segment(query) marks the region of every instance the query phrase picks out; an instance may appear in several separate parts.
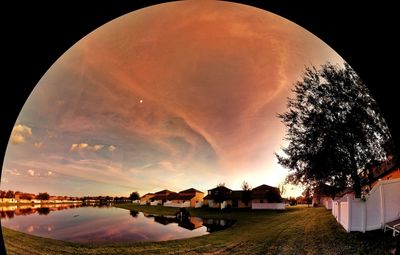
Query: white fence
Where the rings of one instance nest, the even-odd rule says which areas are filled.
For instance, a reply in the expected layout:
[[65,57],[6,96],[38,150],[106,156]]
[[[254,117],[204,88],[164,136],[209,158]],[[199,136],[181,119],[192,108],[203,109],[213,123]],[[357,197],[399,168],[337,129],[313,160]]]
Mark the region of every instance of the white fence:
[[166,201],[168,202],[164,202],[163,206],[168,207],[172,207],[185,208],[190,207],[190,201],[187,201],[183,203],[175,203],[171,201]]
[[278,210],[285,210],[285,204],[283,203],[254,203],[253,201],[252,205],[252,209],[261,209]]
[[346,231],[359,231],[363,232],[383,228],[385,223],[392,221],[400,217],[400,179],[390,180],[380,181],[370,192],[365,201],[356,198],[352,195],[348,194],[341,199],[333,201],[332,206],[332,213],[338,222],[343,226]]

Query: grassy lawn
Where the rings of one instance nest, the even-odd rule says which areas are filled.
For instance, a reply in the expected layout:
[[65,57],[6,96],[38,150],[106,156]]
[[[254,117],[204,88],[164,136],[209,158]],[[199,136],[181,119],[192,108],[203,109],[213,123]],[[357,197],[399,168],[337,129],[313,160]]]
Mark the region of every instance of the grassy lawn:
[[[395,242],[388,232],[384,235],[382,230],[365,233],[346,233],[336,222],[328,210],[321,208],[307,208],[293,207],[284,212],[268,211],[257,211],[234,209],[226,212],[222,212],[216,209],[190,209],[190,214],[194,216],[233,219],[238,220],[233,226],[227,229],[204,236],[187,239],[159,242],[149,242],[116,244],[100,245],[89,245],[77,244],[37,237],[3,228],[3,236],[8,254],[389,254],[388,249],[395,247]],[[141,206],[130,204],[124,204],[117,207],[150,213],[166,215],[174,214],[178,209],[158,206]]]

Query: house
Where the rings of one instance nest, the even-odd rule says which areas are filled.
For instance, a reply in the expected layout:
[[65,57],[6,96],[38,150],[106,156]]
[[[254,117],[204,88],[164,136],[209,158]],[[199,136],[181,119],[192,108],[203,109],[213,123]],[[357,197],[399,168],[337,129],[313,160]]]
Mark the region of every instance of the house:
[[[232,206],[232,200],[231,193],[232,195],[232,190],[224,186],[220,186],[209,190],[208,191],[207,195],[203,198],[204,204],[211,208],[220,208],[222,209],[228,206]],[[219,198],[224,199],[222,202],[218,202]]]
[[149,203],[150,203],[150,199],[156,195],[152,193],[148,193],[146,194],[141,197],[140,198],[140,203],[141,205],[145,205]]
[[396,163],[395,159],[389,155],[386,161],[382,162],[381,164],[370,167],[362,171],[359,175],[363,193],[366,194],[381,180],[400,179],[400,165]]
[[154,196],[150,198],[150,205],[161,205],[165,202],[167,201],[167,197],[174,194],[179,194],[177,193],[166,189],[155,193],[154,192]]
[[15,191],[15,199],[16,199],[18,203],[30,203],[30,200],[36,198],[36,195],[31,193],[25,193],[17,191],[16,193]]
[[253,189],[252,188],[251,201],[251,208],[254,209],[270,209],[283,210],[285,209],[285,205],[286,204],[282,203],[282,199],[280,195],[280,192],[278,188],[263,184]]
[[17,202],[18,201],[14,198],[0,198],[0,203],[9,204],[16,204]]
[[332,208],[332,204],[333,200],[332,197],[326,195],[320,194],[322,195],[318,194],[320,195],[314,195],[312,200],[312,204],[313,206],[317,206],[321,205],[326,207],[326,209],[331,210]]
[[[241,208],[251,207],[253,209],[285,209],[284,203],[282,203],[282,199],[278,188],[272,187],[264,184],[255,188],[250,191],[236,190],[234,191],[230,189],[223,186],[208,190],[208,193],[206,197],[204,197],[204,204],[212,208],[221,208],[221,209],[226,207]],[[225,199],[220,203],[217,202],[219,197]],[[246,203],[246,196],[248,196],[248,203]]]
[[185,190],[181,191],[178,193],[171,193],[171,194],[167,196],[167,201],[163,203],[164,206],[173,207],[200,207],[202,203],[204,195],[204,193],[200,191],[193,188],[192,188]]
[[[232,207],[235,208],[247,208],[251,207],[251,196],[252,192],[251,191],[235,190],[236,191],[232,191],[231,195]],[[245,200],[246,200],[245,196],[248,196],[248,198],[247,204]]]

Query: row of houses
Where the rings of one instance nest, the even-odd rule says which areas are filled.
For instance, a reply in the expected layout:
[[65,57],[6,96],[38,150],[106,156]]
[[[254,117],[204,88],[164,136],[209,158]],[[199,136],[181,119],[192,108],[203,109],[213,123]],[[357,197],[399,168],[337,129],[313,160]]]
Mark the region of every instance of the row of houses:
[[198,208],[204,206],[212,208],[221,208],[221,209],[229,207],[236,208],[268,209],[274,209],[281,210],[285,209],[285,205],[283,202],[278,188],[273,187],[263,184],[249,191],[237,190],[232,190],[223,186],[218,187],[208,190],[207,194],[204,198],[204,193],[196,189],[192,188],[178,192],[174,192],[166,189],[155,193],[148,193],[141,197],[139,201],[135,201],[143,205],[162,205],[168,207],[191,207]]
[[14,197],[9,198],[3,197],[5,198],[0,198],[0,204],[10,205],[19,204],[40,204],[44,203],[49,204],[56,204],[79,203],[83,203],[79,199],[74,197],[60,196],[49,196],[49,199],[45,200],[41,199],[38,198],[37,195],[29,193],[15,192],[15,193]]

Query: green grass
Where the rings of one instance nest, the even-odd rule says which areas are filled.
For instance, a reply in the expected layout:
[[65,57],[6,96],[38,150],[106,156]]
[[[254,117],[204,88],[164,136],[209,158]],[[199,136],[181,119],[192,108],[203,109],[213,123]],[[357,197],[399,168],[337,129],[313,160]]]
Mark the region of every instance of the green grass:
[[[38,237],[3,228],[3,236],[8,254],[188,254],[319,254],[389,254],[388,250],[396,245],[388,232],[384,235],[382,230],[370,232],[366,234],[358,233],[347,234],[325,208],[306,208],[294,207],[284,212],[270,211],[253,211],[245,209],[239,209],[222,212],[216,209],[190,209],[190,214],[194,216],[233,219],[238,220],[233,226],[225,230],[199,237],[171,241],[92,245],[76,244]],[[156,214],[169,215],[174,214],[178,209],[159,206],[141,206],[130,204],[124,204],[117,207]]]

